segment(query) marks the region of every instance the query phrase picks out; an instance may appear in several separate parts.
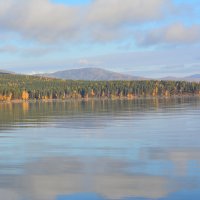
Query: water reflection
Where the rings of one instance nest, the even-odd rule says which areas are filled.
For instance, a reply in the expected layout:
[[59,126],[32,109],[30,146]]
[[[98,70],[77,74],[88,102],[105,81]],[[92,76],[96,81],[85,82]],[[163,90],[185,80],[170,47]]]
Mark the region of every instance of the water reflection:
[[[134,117],[142,116],[154,112],[163,113],[176,114],[177,110],[184,112],[187,107],[194,106],[199,106],[199,98],[186,98],[162,99],[146,99],[124,100],[117,100],[113,101],[107,100],[76,101],[62,101],[40,102],[34,102],[30,103],[26,102],[20,103],[0,103],[0,128],[9,128],[13,126],[35,126],[46,125],[46,123],[54,123],[58,125],[59,123],[66,122],[71,123],[72,128],[98,128],[97,125],[104,126],[101,122],[105,123],[104,122],[109,119],[128,120],[130,116]],[[76,121],[82,122],[83,120],[92,118],[94,120],[90,121],[96,124],[87,123],[82,125],[76,126]],[[4,127],[7,125],[8,123],[8,127]]]
[[[158,198],[163,197],[172,191],[171,184],[175,184],[170,179],[160,176],[156,176],[133,174],[126,173],[122,170],[124,163],[120,161],[110,160],[105,159],[101,160],[89,159],[85,160],[77,160],[81,158],[51,158],[35,162],[34,162],[24,166],[26,171],[25,175],[17,176],[12,178],[12,186],[17,185],[17,189],[16,193],[23,193],[24,199],[33,199],[37,200],[41,199],[48,200],[53,200],[57,196],[70,194],[82,192],[94,192],[102,195],[106,199],[120,199],[131,196],[141,196],[151,198]],[[13,188],[6,188],[7,191],[13,191]],[[114,171],[111,170],[112,167],[116,167]],[[98,169],[94,168],[98,165]],[[19,191],[20,188],[23,191]]]
[[0,199],[13,200],[81,200],[85,199],[100,200],[113,200],[158,199],[165,200],[186,199],[190,198],[197,199],[200,195],[200,143],[199,139],[200,121],[200,102],[198,98],[174,99],[144,99],[129,101],[125,100],[107,101],[80,101],[36,103],[0,104]]

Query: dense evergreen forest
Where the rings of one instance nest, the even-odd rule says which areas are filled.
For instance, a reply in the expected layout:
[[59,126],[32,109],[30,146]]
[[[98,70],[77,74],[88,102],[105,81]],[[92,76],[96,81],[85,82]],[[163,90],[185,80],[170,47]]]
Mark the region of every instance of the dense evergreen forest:
[[130,98],[141,97],[162,96],[166,97],[178,95],[200,95],[200,83],[180,81],[158,81],[154,80],[132,81],[84,81],[62,80],[57,79],[23,75],[4,74],[0,74],[0,101],[21,100],[34,100],[34,99],[38,100],[59,99],[92,98]]

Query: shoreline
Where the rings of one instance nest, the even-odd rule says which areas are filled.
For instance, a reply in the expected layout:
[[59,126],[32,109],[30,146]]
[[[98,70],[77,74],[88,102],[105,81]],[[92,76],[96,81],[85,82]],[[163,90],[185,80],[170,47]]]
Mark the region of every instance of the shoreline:
[[108,101],[123,100],[128,100],[132,101],[133,100],[150,99],[171,99],[188,98],[192,98],[192,97],[196,98],[200,98],[200,95],[194,94],[196,95],[182,95],[164,96],[136,96],[132,98],[124,97],[119,97],[111,98],[105,97],[83,98],[77,98],[59,99],[34,99],[24,100],[20,99],[5,101],[0,101],[0,104],[6,104],[13,103],[11,104],[25,103],[23,102],[30,103],[35,103],[40,102],[44,103],[55,102],[72,102],[70,101],[77,102],[85,102],[94,100],[96,101],[100,101],[104,100]]

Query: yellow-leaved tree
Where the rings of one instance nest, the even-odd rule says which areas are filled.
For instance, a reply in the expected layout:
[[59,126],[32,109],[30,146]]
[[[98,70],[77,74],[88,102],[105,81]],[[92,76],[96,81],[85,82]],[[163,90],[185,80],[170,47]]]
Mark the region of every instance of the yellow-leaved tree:
[[28,100],[29,98],[29,94],[25,89],[22,93],[22,100]]

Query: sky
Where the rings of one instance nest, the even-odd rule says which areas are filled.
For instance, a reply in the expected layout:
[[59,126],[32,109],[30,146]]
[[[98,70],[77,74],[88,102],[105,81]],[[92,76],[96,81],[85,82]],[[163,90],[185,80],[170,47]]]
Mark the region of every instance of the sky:
[[0,69],[8,70],[20,73],[32,74],[36,73],[51,72],[68,69],[88,67],[96,67],[125,73],[137,76],[154,77],[178,76],[180,77],[200,73],[200,0],[5,0],[0,0]]

